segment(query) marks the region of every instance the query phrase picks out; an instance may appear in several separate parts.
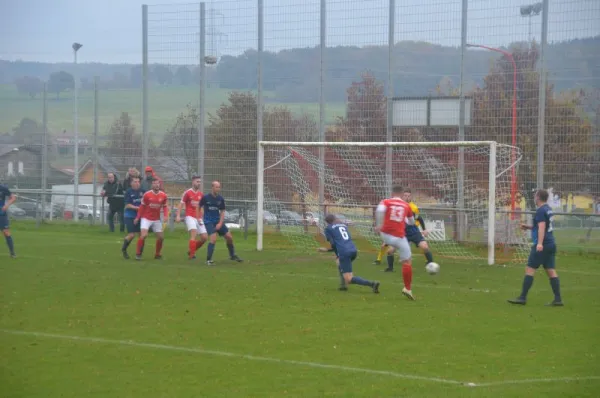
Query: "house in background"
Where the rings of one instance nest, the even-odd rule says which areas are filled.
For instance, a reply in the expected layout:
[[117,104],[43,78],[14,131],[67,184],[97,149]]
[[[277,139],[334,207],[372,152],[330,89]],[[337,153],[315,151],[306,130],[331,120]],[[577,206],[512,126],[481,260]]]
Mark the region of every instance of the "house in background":
[[[120,181],[124,180],[127,169],[121,173],[108,159],[101,155],[98,155],[98,166],[96,182],[98,184],[102,184],[106,181],[108,173],[115,173]],[[93,158],[89,158],[82,166],[79,171],[79,184],[90,184],[94,183],[94,165]]]
[[[62,157],[66,157],[73,156],[75,152],[75,139],[74,135],[69,134],[64,130],[63,133],[53,137],[51,142],[52,148],[52,152],[57,154],[57,156]],[[78,149],[79,155],[89,155],[92,151],[92,147],[88,139],[84,138],[79,138],[78,140],[79,144]]]
[[21,145],[0,144],[0,180],[9,183],[10,186],[17,187],[34,189],[40,187],[41,181],[41,172],[42,158],[39,148]]

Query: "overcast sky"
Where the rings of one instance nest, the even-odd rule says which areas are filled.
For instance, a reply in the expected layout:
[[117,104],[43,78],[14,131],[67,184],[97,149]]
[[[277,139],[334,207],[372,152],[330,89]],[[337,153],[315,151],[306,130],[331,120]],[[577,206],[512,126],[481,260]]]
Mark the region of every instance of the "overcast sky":
[[[84,44],[79,53],[79,62],[140,63],[142,58],[142,0],[0,0],[0,59],[52,62],[72,61],[71,45],[75,40]],[[192,64],[197,62],[199,42],[199,5],[170,0],[159,0],[162,6],[149,5],[149,58],[151,63]],[[461,0],[396,0],[395,40],[415,40],[455,46],[460,46]],[[388,39],[388,0],[327,0],[327,45],[385,45]],[[319,43],[319,0],[264,0],[265,29],[264,34],[265,49],[272,51],[297,47],[313,47]],[[238,54],[249,48],[257,48],[257,0],[216,0],[207,3],[207,52],[215,55]],[[529,18],[520,17],[519,7],[535,0],[469,0],[468,42],[501,47],[515,41],[526,41],[529,37]],[[550,0],[549,25],[549,42],[600,35],[600,0]],[[542,17],[538,16],[531,19],[531,36],[539,40]]]

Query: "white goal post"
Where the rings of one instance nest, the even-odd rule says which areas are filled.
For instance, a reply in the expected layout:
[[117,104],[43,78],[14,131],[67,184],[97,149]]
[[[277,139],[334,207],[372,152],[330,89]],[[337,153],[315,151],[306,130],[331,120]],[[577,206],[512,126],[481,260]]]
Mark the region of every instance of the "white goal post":
[[[487,248],[487,261],[490,265],[495,263],[495,245],[499,243],[497,209],[504,207],[507,200],[515,200],[514,192],[509,192],[514,186],[515,170],[522,156],[518,148],[489,141],[409,142],[304,142],[260,141],[258,146],[257,177],[257,250],[262,252],[266,227],[275,228],[302,249],[319,245],[315,238],[324,226],[324,214],[345,207],[349,213],[360,207],[363,213],[355,216],[363,219],[354,224],[356,233],[378,248],[379,238],[373,231],[368,210],[390,194],[392,183],[412,187],[413,191],[428,190],[416,202],[425,209],[428,202],[435,202],[436,209],[450,213],[449,207],[470,217],[470,224],[478,226],[477,236]],[[434,222],[442,227],[442,234],[436,249],[454,258],[475,258],[455,240],[443,236],[444,220]],[[386,166],[392,162],[392,175],[385,174]],[[294,207],[302,206],[302,211],[293,211]],[[314,229],[309,234],[307,225]],[[448,216],[455,222],[458,217]],[[301,212],[302,219],[295,220]],[[461,209],[455,206],[461,202]]]

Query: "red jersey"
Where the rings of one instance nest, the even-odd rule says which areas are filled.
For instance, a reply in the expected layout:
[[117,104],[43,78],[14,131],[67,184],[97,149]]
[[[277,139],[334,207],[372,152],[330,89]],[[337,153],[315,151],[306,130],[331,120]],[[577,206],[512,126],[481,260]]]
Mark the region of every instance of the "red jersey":
[[165,214],[167,213],[168,203],[168,198],[165,192],[161,191],[157,193],[151,190],[143,195],[140,207],[138,211],[138,218],[144,218],[151,221],[156,221],[160,220],[161,209],[164,209]]
[[406,236],[405,227],[406,229],[406,219],[409,218],[414,217],[412,210],[407,202],[399,198],[389,198],[380,202],[377,209],[378,212],[385,213],[384,215],[383,224],[381,228],[381,232],[397,237],[402,238]]
[[197,211],[201,198],[202,200],[203,194],[201,191],[195,191],[191,188],[184,192],[181,201],[185,206],[185,216],[196,218],[198,217]]

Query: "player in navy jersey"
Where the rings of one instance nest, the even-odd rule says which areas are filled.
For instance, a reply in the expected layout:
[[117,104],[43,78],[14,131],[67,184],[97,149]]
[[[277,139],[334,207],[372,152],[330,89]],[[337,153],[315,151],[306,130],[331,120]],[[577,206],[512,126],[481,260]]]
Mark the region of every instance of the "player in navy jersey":
[[8,208],[15,202],[16,196],[12,194],[8,187],[6,185],[0,184],[0,228],[5,238],[11,257],[15,258],[16,256],[14,248],[14,244],[13,239],[11,235],[9,222],[9,218],[7,212]]
[[554,300],[547,305],[554,306],[563,306],[560,290],[560,285],[558,275],[555,268],[556,246],[555,240],[553,234],[553,213],[551,207],[547,204],[548,196],[548,192],[544,190],[538,190],[535,195],[535,202],[538,207],[535,214],[533,222],[533,227],[522,223],[521,228],[525,230],[531,230],[533,245],[530,253],[523,283],[521,295],[515,299],[508,300],[509,303],[522,305],[526,304],[528,291],[532,286],[536,270],[541,266],[543,266],[550,280],[551,287],[554,294]]
[[130,244],[135,237],[135,234],[140,234],[141,230],[139,221],[136,222],[137,213],[141,204],[144,192],[141,188],[141,184],[140,177],[132,177],[130,182],[131,187],[127,189],[124,195],[125,206],[124,217],[124,222],[127,230],[127,234],[123,241],[122,252],[124,258],[129,260],[129,256],[127,250]]
[[220,181],[213,181],[211,185],[211,192],[203,196],[199,204],[207,234],[209,235],[209,244],[207,250],[207,265],[214,265],[212,258],[217,238],[217,234],[225,239],[231,260],[239,262],[243,261],[240,257],[236,255],[232,236],[224,222],[225,212],[225,199],[220,195],[221,187]]
[[352,270],[352,262],[356,259],[358,252],[353,242],[349,231],[347,225],[338,220],[333,214],[328,214],[325,219],[327,226],[325,229],[325,235],[336,255],[341,284],[339,290],[347,291],[347,285],[354,284],[371,287],[374,293],[379,293],[380,282],[376,281],[369,281],[358,276],[354,276]]

